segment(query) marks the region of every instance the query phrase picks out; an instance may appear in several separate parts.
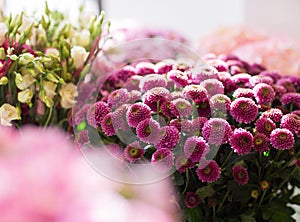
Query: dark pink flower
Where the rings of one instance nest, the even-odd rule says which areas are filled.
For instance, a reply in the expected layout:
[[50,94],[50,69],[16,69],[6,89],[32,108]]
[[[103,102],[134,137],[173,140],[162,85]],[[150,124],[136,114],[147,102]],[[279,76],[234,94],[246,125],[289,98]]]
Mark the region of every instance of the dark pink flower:
[[105,116],[104,116],[103,120],[101,122],[101,128],[104,134],[106,134],[108,136],[112,136],[116,134],[115,127],[114,129],[112,117],[114,115],[111,113],[109,113]]
[[144,142],[156,144],[156,143],[160,142],[163,137],[163,132],[160,131],[162,131],[160,128],[159,123],[152,119],[153,118],[148,118],[138,123],[137,127],[136,128],[136,133],[139,139]]
[[160,135],[162,136],[161,140],[157,143],[156,142],[155,146],[157,149],[162,149],[164,148],[172,150],[178,143],[180,138],[180,136],[179,132],[177,128],[173,126],[166,126],[160,129]]
[[155,65],[153,63],[147,62],[140,62],[134,67],[136,68],[136,72],[138,75],[142,75],[143,76],[149,74],[154,74],[155,72]]
[[187,192],[186,196],[184,201],[185,203],[188,208],[194,208],[196,207],[201,203],[200,198],[198,194],[193,192]]
[[185,98],[190,99],[194,101],[200,102],[203,101],[207,101],[208,99],[208,94],[206,89],[198,85],[187,85],[189,86],[185,86],[183,90],[183,94]]
[[207,94],[209,98],[217,94],[224,94],[224,87],[222,82],[216,79],[209,79],[202,81],[199,85],[207,90]]
[[150,107],[150,109],[154,112],[158,112],[160,108],[160,107],[164,102],[168,96],[169,95],[169,91],[165,88],[161,87],[155,87],[145,93],[143,97],[143,100],[146,105]]
[[229,97],[225,95],[221,94],[217,94],[213,96],[212,96],[209,101],[210,103],[210,107],[213,111],[215,110],[224,111],[230,110],[230,107],[231,101]]
[[231,107],[230,112],[232,116],[237,122],[241,123],[245,123],[247,124],[255,120],[258,114],[258,108],[254,101],[252,99],[246,98],[240,97],[242,98],[237,98],[236,100],[231,103]]
[[284,78],[279,79],[276,83],[276,85],[281,86],[283,86],[286,90],[288,92],[296,92],[296,90],[295,86],[292,81],[292,80],[286,77]]
[[207,63],[211,66],[217,69],[218,72],[227,72],[229,70],[228,66],[226,62],[220,59],[210,59],[206,61],[208,62]]
[[195,70],[191,71],[193,72],[193,80],[194,82],[199,84],[201,82],[208,79],[217,79],[218,70],[215,68],[211,66],[203,66],[199,67],[196,67]]
[[290,149],[293,147],[295,142],[294,137],[291,131],[287,129],[282,129],[276,128],[278,129],[273,130],[270,136],[270,141],[274,148],[279,150],[283,150]]
[[231,128],[229,124],[226,120],[219,118],[210,118],[209,120],[205,122],[202,130],[202,134],[205,140],[210,144],[214,144],[218,145],[227,143],[228,142],[232,132]]
[[124,155],[125,159],[132,163],[136,161],[142,157],[145,151],[144,150],[139,144],[137,141],[135,141],[127,146],[124,151]]
[[185,119],[180,119],[179,118],[171,120],[169,126],[173,126],[176,127],[179,132],[184,132],[186,133],[191,132],[189,131],[192,126],[191,127],[191,122],[189,120]]
[[271,108],[261,114],[261,118],[269,118],[274,122],[280,122],[283,115],[282,111],[280,109],[276,108]]
[[142,76],[135,75],[133,76],[132,76],[128,79],[127,80],[124,86],[128,91],[137,90],[139,90],[139,85],[142,78]]
[[247,98],[253,98],[254,96],[254,91],[252,89],[246,88],[239,88],[235,90],[233,94],[233,97],[236,98],[244,97]]
[[281,96],[280,100],[283,105],[286,105],[291,103],[298,107],[300,110],[300,93],[286,93]]
[[128,102],[130,98],[130,95],[127,89],[123,88],[121,89],[119,89],[115,90],[108,95],[107,103],[112,109],[116,109],[117,108],[121,105]]
[[276,128],[276,125],[271,119],[267,118],[259,118],[255,123],[255,125],[257,132],[264,134],[267,136],[270,136],[271,132]]
[[271,77],[275,83],[279,78],[280,80],[281,76],[279,73],[275,72],[266,71],[262,71],[259,75]]
[[189,127],[187,127],[186,131],[187,131],[189,135],[193,135],[198,136],[202,135],[202,129],[205,123],[208,119],[204,117],[198,117],[194,118],[191,122],[191,123]]
[[186,73],[182,71],[178,70],[172,70],[168,72],[167,75],[168,78],[175,82],[177,87],[183,87],[189,84],[189,79]]
[[155,64],[155,73],[160,74],[165,74],[169,72],[169,71],[173,69],[173,65],[169,63],[165,62],[159,62]]
[[252,88],[256,85],[260,83],[265,83],[269,85],[271,85],[275,82],[274,81],[271,77],[262,75],[255,75],[257,76],[252,76],[249,81],[249,86]]
[[145,76],[140,80],[139,87],[141,90],[141,92],[146,92],[151,89],[157,87],[166,87],[167,85],[167,81],[165,77],[161,75],[157,74],[149,74]]
[[253,145],[254,143],[253,149],[258,152],[262,152],[267,151],[270,149],[270,141],[268,137],[264,134],[260,133],[257,133],[253,138]]
[[163,148],[164,149],[159,149],[155,152],[153,154],[151,159],[151,163],[154,168],[162,172],[166,172],[170,170],[172,167],[174,163],[174,154],[169,149]]
[[116,130],[121,129],[125,130],[129,130],[130,128],[127,122],[126,118],[126,114],[128,109],[130,105],[128,104],[123,104],[114,111],[112,117],[113,126]]
[[273,85],[272,86],[275,92],[277,97],[280,97],[288,91],[285,89],[285,87],[278,85],[275,84]]
[[209,101],[208,99],[206,100],[200,101],[196,101],[196,105],[198,114],[198,116],[203,117],[210,117],[211,115],[211,110]]
[[139,91],[137,90],[133,90],[129,92],[130,96],[130,98],[128,102],[128,103],[132,104],[140,101],[141,99],[141,95],[143,94]]
[[247,87],[250,79],[251,77],[252,76],[246,73],[238,73],[240,74],[233,75],[231,78],[231,79],[237,86],[242,87]]
[[137,127],[138,124],[142,121],[151,117],[151,111],[149,107],[143,103],[139,102],[139,103],[132,104],[128,109],[126,115],[128,125],[132,127]]
[[182,98],[179,98],[172,101],[172,103],[173,105],[171,109],[173,114],[178,117],[186,117],[190,115],[192,108],[192,106],[189,101],[186,100]]
[[206,155],[209,150],[209,147],[205,140],[201,137],[193,136],[194,137],[190,137],[185,141],[184,148],[184,153],[187,158],[194,162],[198,162]]
[[198,177],[202,182],[206,182],[211,183],[215,181],[219,178],[221,173],[221,169],[218,165],[214,160],[210,160],[212,161],[201,161],[199,164],[199,166],[196,171]]
[[126,82],[128,78],[129,78],[134,75],[136,75],[136,70],[133,66],[127,65],[123,67],[112,75],[116,76],[119,80],[120,80],[124,82]]
[[248,170],[241,166],[235,166],[232,168],[233,176],[234,180],[240,185],[246,185],[248,183],[249,179]]
[[276,94],[272,86],[269,85],[265,83],[260,83],[256,85],[255,85],[253,89],[253,90],[255,94],[255,98],[259,105],[260,104],[268,104],[272,102],[275,98],[275,94]]
[[175,108],[173,102],[168,100],[165,100],[160,107],[162,113],[168,117],[173,117],[175,116],[174,112]]
[[110,108],[106,102],[100,101],[98,102],[97,102],[88,109],[87,114],[87,120],[88,124],[96,128],[97,127],[100,125],[105,115],[106,115],[111,111]]
[[230,144],[232,148],[237,154],[242,155],[249,154],[253,145],[253,138],[252,134],[244,129],[240,128],[238,128],[234,130],[230,138]]
[[283,116],[281,120],[280,127],[283,128],[290,130],[291,132],[297,134],[295,135],[300,136],[300,116],[292,113],[291,114],[287,114]]
[[194,168],[195,164],[195,163],[190,160],[190,159],[183,155],[178,156],[175,160],[175,167],[178,171],[178,172],[182,173],[186,171],[186,169],[190,168]]

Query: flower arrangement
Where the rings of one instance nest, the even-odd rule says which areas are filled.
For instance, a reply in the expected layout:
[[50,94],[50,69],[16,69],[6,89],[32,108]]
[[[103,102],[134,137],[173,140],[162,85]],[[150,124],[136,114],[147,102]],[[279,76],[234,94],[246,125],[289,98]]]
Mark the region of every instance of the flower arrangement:
[[15,16],[3,16],[0,25],[0,119],[0,125],[20,127],[25,124],[32,124],[40,126],[47,126],[53,124],[58,125],[69,131],[69,126],[68,121],[71,115],[71,108],[76,104],[77,90],[77,84],[81,75],[88,66],[94,57],[101,49],[98,42],[104,40],[108,30],[109,23],[104,21],[104,12],[97,16],[83,16],[84,12],[82,9],[79,18],[78,24],[70,24],[63,14],[57,11],[51,11],[46,2],[45,12],[42,16],[35,18],[35,16],[28,16],[23,13]]
[[[157,171],[171,175],[180,197],[178,204],[182,210],[183,221],[293,221],[294,210],[287,204],[300,204],[298,195],[293,197],[295,188],[299,188],[300,128],[300,77],[282,76],[276,72],[269,71],[259,64],[250,64],[232,55],[209,55],[204,56],[205,62],[198,66],[196,61],[177,59],[170,59],[158,61],[146,60],[130,63],[112,72],[100,86],[94,102],[80,105],[74,115],[74,123],[77,129],[76,142],[79,148],[96,148],[99,141],[103,142],[107,150],[127,167],[131,165],[149,164]],[[84,94],[88,102],[90,94]]]

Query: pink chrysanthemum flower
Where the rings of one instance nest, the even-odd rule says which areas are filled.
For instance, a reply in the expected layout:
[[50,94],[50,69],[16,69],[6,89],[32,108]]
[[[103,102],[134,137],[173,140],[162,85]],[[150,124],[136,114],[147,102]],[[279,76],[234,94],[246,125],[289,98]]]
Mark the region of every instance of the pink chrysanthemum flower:
[[234,180],[240,185],[246,185],[248,183],[249,179],[248,170],[241,166],[235,166],[232,168],[233,176]]
[[219,72],[217,78],[218,80],[222,82],[222,83],[225,88],[225,92],[230,92],[234,91],[237,87],[236,85],[231,78],[231,74],[228,72]]
[[254,143],[253,149],[258,152],[262,152],[267,151],[270,149],[270,141],[268,137],[264,134],[260,133],[257,133],[253,138],[253,145]]
[[173,65],[169,63],[162,61],[155,64],[155,73],[160,74],[165,74],[169,72],[169,71],[173,69]]
[[160,108],[160,107],[164,102],[168,96],[169,95],[169,91],[165,88],[161,87],[155,87],[145,93],[143,97],[143,100],[146,105],[148,105],[153,112],[158,112]]
[[186,196],[184,201],[186,206],[189,208],[194,208],[198,206],[201,202],[200,198],[198,194],[193,192],[187,192]]
[[88,124],[96,128],[97,127],[100,125],[105,115],[106,115],[111,111],[110,108],[107,103],[103,102],[104,101],[101,101],[97,102],[88,109],[87,114],[87,120]]
[[130,105],[128,104],[123,104],[114,111],[112,117],[113,126],[116,130],[121,129],[125,130],[129,130],[131,128],[128,125],[126,118],[126,113]]
[[183,132],[188,133],[191,127],[191,122],[189,120],[185,119],[177,119],[179,118],[171,120],[169,126],[171,126],[176,127],[179,132]]
[[113,113],[109,113],[105,116],[104,116],[103,120],[101,122],[101,128],[104,134],[106,134],[108,136],[112,136],[116,134],[116,133],[115,129],[113,125],[113,121],[112,119]]
[[294,145],[295,142],[294,137],[291,131],[287,129],[282,129],[276,128],[278,129],[273,130],[270,136],[270,141],[274,148],[280,150],[284,150],[291,149]]
[[184,96],[182,92],[183,91],[174,91],[169,94],[169,98],[170,100],[174,100],[180,98],[184,98]]
[[162,105],[160,107],[162,113],[168,117],[173,117],[175,116],[174,111],[175,108],[173,102],[168,100],[164,101]]
[[276,84],[272,85],[272,86],[275,92],[277,97],[280,97],[287,92],[286,88],[282,86],[280,86]]
[[255,123],[255,125],[257,132],[264,134],[267,136],[270,136],[271,132],[275,129],[276,129],[276,125],[271,119],[267,118],[259,118]]
[[81,149],[84,145],[91,143],[90,142],[88,134],[88,130],[85,130],[81,131],[76,134],[74,143],[77,148],[77,149]]
[[217,69],[218,72],[227,72],[229,69],[228,64],[224,61],[220,59],[210,59],[205,61],[209,64],[207,65],[209,65]]
[[230,113],[235,120],[240,123],[245,123],[247,124],[255,120],[258,114],[258,108],[254,101],[251,99],[242,97],[237,99],[231,103]]
[[145,151],[144,150],[139,144],[137,141],[135,141],[127,146],[124,151],[124,155],[125,159],[132,163],[133,163],[138,160],[142,157]]
[[199,166],[196,171],[198,177],[202,182],[206,182],[211,183],[215,181],[219,178],[221,173],[221,169],[218,165],[214,160],[210,160],[212,161],[201,161],[199,164]]
[[164,148],[172,150],[178,143],[180,138],[180,134],[177,128],[173,126],[166,126],[162,128],[161,127],[160,134],[162,136],[161,140],[157,143],[156,142],[155,146],[157,149],[162,149]]
[[277,82],[277,80],[281,78],[281,75],[277,72],[264,71],[259,74],[260,75],[270,77],[273,79],[273,82]]
[[269,118],[274,122],[280,122],[283,115],[282,111],[280,109],[276,108],[272,108],[270,109],[269,109],[261,114],[261,118]]
[[260,83],[264,83],[270,85],[271,85],[275,82],[274,81],[271,77],[262,75],[255,75],[257,76],[252,76],[249,81],[249,86],[252,88],[256,85]]
[[108,95],[108,97],[107,102],[109,106],[113,109],[114,109],[125,103],[127,103],[130,99],[130,95],[126,88],[122,88],[120,89],[115,90]]
[[190,159],[183,155],[178,156],[175,160],[175,168],[176,168],[178,172],[182,173],[186,171],[186,169],[193,168],[194,168],[195,164],[195,163],[190,160]]
[[187,131],[189,135],[200,136],[202,135],[202,129],[205,123],[208,119],[204,117],[197,117],[195,118],[191,121],[191,123],[189,127],[188,127]]
[[296,92],[296,90],[295,86],[292,82],[291,79],[287,78],[283,78],[279,79],[276,83],[276,85],[281,86],[283,86],[286,90],[288,92]]
[[140,88],[142,92],[146,92],[151,89],[157,87],[166,87],[167,85],[167,81],[165,77],[161,75],[157,74],[151,74],[144,76],[140,81],[139,88]]
[[198,116],[203,117],[210,117],[211,115],[211,110],[209,100],[207,99],[208,100],[198,101],[196,102],[197,112],[198,112]]
[[190,115],[192,108],[192,106],[189,101],[186,100],[182,98],[179,98],[172,101],[173,106],[171,107],[172,111],[173,114],[178,117],[186,117]]
[[232,130],[229,124],[226,120],[219,118],[212,118],[205,122],[202,130],[202,134],[205,140],[210,144],[214,144],[218,145],[227,143],[232,133]]
[[244,97],[247,98],[253,98],[255,93],[254,92],[252,89],[246,88],[239,88],[235,90],[233,94],[233,97],[236,98]]
[[220,81],[216,79],[209,79],[202,81],[200,84],[200,86],[206,89],[209,98],[213,96],[213,95],[220,94],[224,94],[224,87],[221,81]]
[[300,93],[286,93],[281,96],[280,100],[283,105],[286,105],[291,103],[298,107],[300,110]]
[[255,85],[253,89],[253,90],[255,94],[255,98],[259,105],[260,104],[268,104],[272,102],[275,98],[276,93],[275,92],[272,86],[269,85],[265,83],[260,83],[256,85]]
[[177,87],[183,87],[189,84],[189,79],[186,73],[179,70],[172,70],[167,73],[167,77],[171,80],[175,82]]
[[155,144],[161,141],[162,137],[163,138],[161,130],[158,122],[157,122],[151,118],[148,118],[138,123],[137,127],[136,128],[136,133],[139,139],[144,142],[148,143],[152,143]]
[[133,90],[129,92],[130,94],[130,98],[128,102],[128,103],[132,104],[141,100],[141,95],[143,94],[139,91],[137,90]]
[[127,80],[124,86],[128,91],[137,90],[139,90],[139,85],[142,78],[142,76],[135,75],[133,76],[132,76],[128,79]]
[[134,75],[136,75],[136,70],[133,66],[127,65],[121,68],[121,69],[114,73],[114,77],[115,75],[116,77],[124,82],[126,82],[128,78],[129,78]]
[[155,72],[155,65],[153,63],[149,62],[138,62],[140,63],[136,64],[135,69],[136,67],[136,72],[138,75],[142,75],[143,76],[149,74],[154,74]]
[[230,138],[230,144],[235,152],[240,155],[245,155],[250,153],[251,149],[253,146],[253,138],[252,134],[244,129],[240,128],[238,128],[234,130]]
[[300,136],[300,116],[293,113],[289,114],[287,114],[283,116],[281,120],[280,127],[283,128],[290,130],[291,132],[297,134],[295,135]]
[[231,101],[229,97],[223,94],[217,94],[213,96],[212,96],[209,101],[210,103],[210,108],[213,110],[225,111],[230,110],[230,107]]
[[74,116],[74,123],[75,125],[79,125],[82,121],[84,121],[85,118],[89,109],[91,106],[91,104],[85,104],[82,108],[77,111]]
[[172,167],[174,163],[174,156],[173,152],[168,149],[164,148],[163,149],[159,149],[153,153],[151,160],[151,163],[154,168],[162,172],[166,172],[170,170]]
[[202,66],[200,67],[196,67],[193,71],[192,69],[193,76],[192,74],[193,81],[197,84],[198,84],[203,81],[209,79],[217,79],[218,70],[215,68],[211,66]]
[[190,99],[194,101],[200,102],[201,101],[206,101],[208,98],[208,94],[206,89],[198,85],[187,85],[189,86],[185,86],[183,90],[183,94],[185,98]]
[[193,136],[194,137],[189,137],[186,141],[184,145],[184,153],[187,158],[194,162],[198,162],[206,155],[209,150],[209,147],[205,140],[201,137]]
[[249,81],[251,77],[251,75],[246,73],[238,73],[240,74],[233,75],[231,78],[231,79],[234,83],[240,87],[247,87],[249,85]]
[[139,103],[141,102],[133,104],[128,108],[126,115],[128,125],[132,127],[137,127],[138,124],[142,121],[151,117],[151,111],[149,107],[143,103]]

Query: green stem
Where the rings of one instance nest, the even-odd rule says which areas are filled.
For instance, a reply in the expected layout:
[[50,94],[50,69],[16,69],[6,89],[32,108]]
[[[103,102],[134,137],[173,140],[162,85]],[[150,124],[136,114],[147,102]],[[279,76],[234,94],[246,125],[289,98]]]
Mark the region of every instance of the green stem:
[[221,167],[221,169],[226,165],[229,159],[232,155],[233,153],[233,149],[232,149],[229,154],[228,154]]
[[258,209],[260,207],[266,194],[266,191],[268,190],[264,190],[264,191],[261,198],[259,202]]
[[52,114],[53,107],[52,106],[49,110],[49,111],[46,122],[45,123],[44,127],[45,129],[48,125],[50,121]]
[[225,202],[229,194],[229,191],[227,191],[222,201],[218,207],[217,212],[218,213],[221,209],[221,208]]
[[187,168],[186,170],[186,182],[185,187],[181,194],[181,196],[182,198],[185,193],[188,187],[189,181],[189,172]]
[[213,222],[215,222],[216,214],[216,210],[214,205],[213,207]]

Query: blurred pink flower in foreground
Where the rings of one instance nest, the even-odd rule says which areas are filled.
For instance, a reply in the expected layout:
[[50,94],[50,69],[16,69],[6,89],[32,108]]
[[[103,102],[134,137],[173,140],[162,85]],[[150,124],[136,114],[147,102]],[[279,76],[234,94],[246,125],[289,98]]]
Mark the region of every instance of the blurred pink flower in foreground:
[[283,75],[296,75],[300,76],[300,42],[297,42],[290,38],[286,37],[278,37],[272,36],[264,32],[257,28],[257,29],[250,27],[239,25],[241,26],[226,26],[215,30],[201,37],[198,42],[197,51],[201,56],[208,53],[221,54],[233,54],[250,63],[257,63],[263,65],[269,70],[276,71]]
[[177,212],[175,208],[175,197],[169,181],[165,180],[154,184],[135,186],[113,182],[96,173],[83,159],[74,149],[70,141],[66,139],[63,133],[55,129],[22,128],[21,133],[6,127],[0,127],[0,178],[1,182],[0,191],[0,208],[1,222],[43,222],[47,221],[70,222],[94,221],[101,222],[113,222],[136,221],[142,222],[159,221],[169,222],[176,221]]

